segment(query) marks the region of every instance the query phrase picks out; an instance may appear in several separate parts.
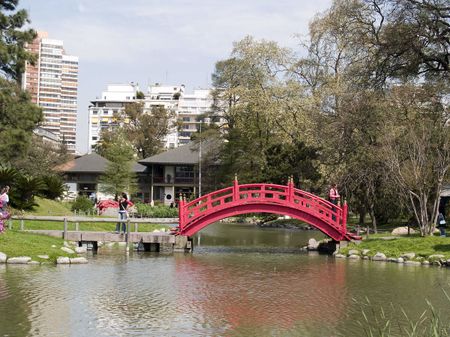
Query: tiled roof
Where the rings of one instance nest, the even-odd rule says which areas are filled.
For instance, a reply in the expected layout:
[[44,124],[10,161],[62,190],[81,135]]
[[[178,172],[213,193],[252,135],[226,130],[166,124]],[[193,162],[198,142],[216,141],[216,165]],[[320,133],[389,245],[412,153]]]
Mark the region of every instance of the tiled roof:
[[[96,153],[90,153],[74,159],[66,163],[61,165],[56,168],[57,171],[72,173],[82,173],[86,172],[91,173],[104,173],[106,169],[108,163],[107,159],[101,156]],[[133,163],[133,171],[137,173],[141,173],[146,171],[147,167],[139,163]]]
[[70,161],[57,167],[57,171],[68,172],[87,172],[102,173],[105,171],[108,161],[108,160],[101,156],[96,153],[90,153],[77,158]]
[[194,164],[198,164],[199,158],[199,145],[192,142],[191,143],[184,145],[150,157],[144,159],[139,161],[139,163],[146,164]]

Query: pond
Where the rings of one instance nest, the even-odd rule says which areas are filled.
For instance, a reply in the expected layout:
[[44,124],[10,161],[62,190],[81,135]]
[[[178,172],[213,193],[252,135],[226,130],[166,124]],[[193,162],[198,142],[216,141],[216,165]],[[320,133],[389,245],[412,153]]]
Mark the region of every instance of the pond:
[[[449,289],[450,270],[433,267],[420,267],[378,262],[341,260],[325,255],[302,253],[299,249],[310,237],[321,238],[321,232],[262,228],[244,224],[218,223],[206,228],[194,238],[194,252],[186,254],[129,253],[117,248],[101,248],[97,255],[88,254],[89,265],[55,266],[0,265],[0,336],[253,336],[361,336],[365,334],[359,323],[363,321],[362,308],[378,315],[380,307],[394,317],[403,320],[402,308],[415,320],[427,307],[427,299],[447,318],[450,314],[450,303],[444,296],[443,289]],[[367,297],[371,303],[371,307],[363,307]]]

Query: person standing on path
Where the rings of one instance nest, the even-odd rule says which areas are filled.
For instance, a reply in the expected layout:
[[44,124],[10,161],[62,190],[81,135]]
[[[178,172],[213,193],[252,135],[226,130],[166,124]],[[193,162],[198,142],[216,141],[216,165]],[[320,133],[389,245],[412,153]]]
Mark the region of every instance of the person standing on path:
[[6,211],[7,204],[9,203],[9,197],[8,195],[10,188],[9,186],[4,186],[6,187],[3,187],[0,193],[0,212],[2,212]]
[[9,198],[8,194],[10,187],[6,186],[1,189],[0,194],[0,233],[4,232],[6,228],[5,223],[6,225],[6,221],[10,216],[9,212],[7,210],[7,205],[9,202]]
[[127,211],[129,204],[128,198],[126,194],[127,193],[122,193],[118,200],[119,204],[119,209],[118,214],[119,212],[119,220],[121,221],[116,224],[116,233],[120,233],[120,224],[122,224],[122,230],[125,235],[127,229],[126,226],[127,215]]

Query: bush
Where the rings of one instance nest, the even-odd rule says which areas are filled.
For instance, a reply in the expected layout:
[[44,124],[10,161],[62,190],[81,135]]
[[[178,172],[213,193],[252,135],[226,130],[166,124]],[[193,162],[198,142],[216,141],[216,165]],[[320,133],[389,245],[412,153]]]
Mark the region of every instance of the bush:
[[43,196],[45,196],[45,197],[53,200],[62,196],[65,191],[65,188],[64,183],[61,177],[56,175],[49,175],[43,177],[43,181],[45,185],[44,189],[42,191]]
[[87,213],[92,210],[94,205],[93,204],[87,197],[83,196],[78,196],[72,205],[71,210],[74,211],[81,212],[79,211]]
[[44,189],[45,185],[40,177],[32,177],[23,175],[19,175],[14,183],[11,188],[10,199],[12,207],[22,210],[30,210],[37,205],[34,198],[38,193]]
[[174,218],[178,217],[178,208],[172,208],[165,206],[156,206],[152,207],[148,204],[140,203],[139,202],[135,204],[136,210],[138,214],[144,216],[142,217],[161,218]]

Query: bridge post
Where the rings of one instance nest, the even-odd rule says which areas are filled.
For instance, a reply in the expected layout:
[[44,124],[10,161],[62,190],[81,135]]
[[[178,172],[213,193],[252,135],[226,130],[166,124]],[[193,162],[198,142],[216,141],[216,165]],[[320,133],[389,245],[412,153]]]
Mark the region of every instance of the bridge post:
[[238,181],[237,174],[235,174],[235,178],[233,184],[233,201],[238,201],[239,199],[239,185]]
[[179,214],[179,227],[180,231],[183,229],[184,225],[184,203],[183,196],[180,192],[178,208]]
[[288,194],[287,199],[289,203],[292,203],[293,201],[294,193],[294,189],[293,176],[290,176],[288,180]]
[[346,200],[344,200],[344,204],[342,208],[342,225],[345,230],[345,234],[347,232],[346,229],[347,218],[348,210],[348,206]]

